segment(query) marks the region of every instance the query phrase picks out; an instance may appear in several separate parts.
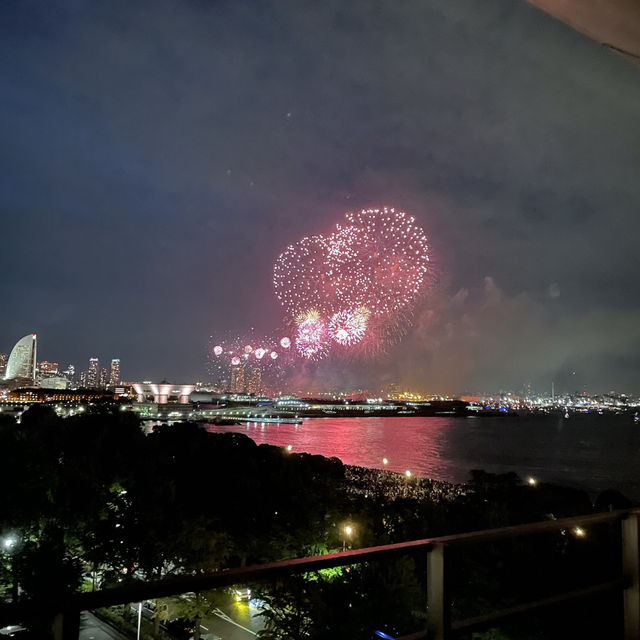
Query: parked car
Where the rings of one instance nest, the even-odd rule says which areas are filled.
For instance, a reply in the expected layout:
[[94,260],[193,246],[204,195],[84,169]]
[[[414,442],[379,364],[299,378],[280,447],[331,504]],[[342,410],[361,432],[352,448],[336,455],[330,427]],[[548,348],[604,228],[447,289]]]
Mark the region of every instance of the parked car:
[[195,629],[195,622],[189,619],[179,617],[177,618],[173,618],[166,623],[165,627],[168,633],[176,640],[189,640],[194,635]]

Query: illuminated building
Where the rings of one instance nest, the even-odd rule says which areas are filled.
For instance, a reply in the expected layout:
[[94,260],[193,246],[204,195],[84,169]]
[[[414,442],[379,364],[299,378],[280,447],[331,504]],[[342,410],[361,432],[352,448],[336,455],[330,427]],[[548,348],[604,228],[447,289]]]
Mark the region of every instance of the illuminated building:
[[37,338],[36,334],[28,334],[19,340],[13,348],[9,356],[4,379],[9,380],[17,378],[29,378],[34,381],[35,380],[36,366]]
[[231,369],[231,393],[243,393],[245,389],[244,380],[244,365],[233,365]]
[[57,374],[59,367],[59,363],[55,363],[46,361],[41,361],[43,362],[38,363],[38,370],[40,374],[48,376]]
[[87,385],[87,373],[88,372],[84,371],[80,373],[79,379],[79,383],[81,387],[86,387]]
[[112,359],[111,364],[109,380],[109,385],[114,386],[118,385],[120,381],[120,359],[118,358],[116,359]]
[[4,378],[6,371],[8,356],[5,354],[0,354],[0,378]]
[[77,391],[65,389],[22,388],[7,393],[7,399],[11,402],[27,402],[31,403],[40,402],[90,402],[100,400],[112,400],[119,397],[115,394],[104,391]]
[[67,377],[70,381],[73,381],[75,377],[75,368],[73,364],[68,364],[67,369],[63,372]]
[[102,368],[100,371],[99,383],[99,387],[102,388],[106,388],[108,380],[108,371],[106,368]]
[[40,389],[60,390],[68,389],[69,383],[67,378],[63,376],[50,376],[45,378],[40,381]]
[[99,383],[99,361],[97,357],[89,359],[89,368],[87,374],[86,382],[88,387],[93,388],[97,388]]
[[137,402],[142,403],[150,401],[159,404],[175,403],[175,402],[183,404],[188,403],[190,394],[194,391],[195,385],[172,384],[165,382],[157,384],[149,382],[134,383],[133,387],[137,395]]
[[261,370],[257,367],[255,367],[250,370],[247,380],[246,389],[247,393],[251,394],[256,396],[261,394],[262,390],[261,381]]

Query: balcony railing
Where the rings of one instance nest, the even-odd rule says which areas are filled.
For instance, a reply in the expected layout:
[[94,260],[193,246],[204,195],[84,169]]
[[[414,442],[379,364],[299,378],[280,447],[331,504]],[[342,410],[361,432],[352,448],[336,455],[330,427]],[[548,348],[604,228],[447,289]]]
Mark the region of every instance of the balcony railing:
[[[77,640],[79,613],[86,610],[170,596],[187,592],[202,591],[251,582],[265,582],[297,574],[410,554],[427,554],[427,577],[426,628],[399,640],[446,640],[509,618],[557,605],[618,591],[622,596],[624,615],[624,640],[640,640],[640,509],[629,509],[432,538],[233,569],[195,576],[179,576],[158,581],[138,582],[126,586],[86,593],[78,593],[61,603],[46,605],[29,603],[0,606],[0,625],[13,623],[49,613],[54,620],[54,640]],[[451,606],[448,585],[448,565],[457,547],[509,539],[614,522],[621,522],[622,559],[614,579],[474,617],[451,622]]]

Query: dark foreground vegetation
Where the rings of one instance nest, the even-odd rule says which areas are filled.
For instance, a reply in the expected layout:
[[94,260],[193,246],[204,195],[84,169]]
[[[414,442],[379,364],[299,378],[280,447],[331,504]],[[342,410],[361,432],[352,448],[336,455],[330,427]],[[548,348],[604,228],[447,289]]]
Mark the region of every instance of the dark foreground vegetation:
[[[475,470],[464,488],[364,469],[347,468],[337,459],[293,453],[267,445],[258,445],[241,434],[210,434],[197,424],[162,425],[146,436],[133,415],[104,409],[61,420],[46,407],[34,406],[22,416],[21,425],[0,416],[0,533],[2,540],[0,579],[4,601],[54,602],[77,590],[98,588],[315,554],[581,514],[628,506],[628,500],[613,491],[601,495],[593,506],[585,492],[548,485],[525,486],[515,474],[496,476]],[[393,635],[419,630],[424,621],[426,571],[423,557],[400,557],[394,560],[302,575],[275,584],[254,585],[267,605],[262,611],[267,627],[258,636],[268,639],[372,638],[374,629]],[[619,534],[608,524],[583,533],[568,531],[467,549],[455,559],[452,589],[454,617],[465,617],[606,577],[619,566]],[[610,618],[606,633],[585,615],[567,618],[566,611],[560,619],[532,619],[524,625],[502,626],[476,638],[615,637]],[[160,623],[175,614],[195,621],[193,636],[199,638],[199,622],[227,596],[217,593],[196,593],[155,604],[155,624],[150,633],[160,635]],[[29,621],[41,633],[50,621]],[[123,602],[125,623],[131,608]]]

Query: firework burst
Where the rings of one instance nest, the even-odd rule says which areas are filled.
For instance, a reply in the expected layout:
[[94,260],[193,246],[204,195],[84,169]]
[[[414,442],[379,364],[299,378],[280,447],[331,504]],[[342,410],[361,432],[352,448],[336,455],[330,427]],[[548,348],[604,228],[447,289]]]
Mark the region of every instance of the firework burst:
[[343,346],[352,346],[360,342],[366,334],[368,321],[370,314],[368,310],[364,306],[353,311],[349,310],[342,310],[334,314],[329,322],[327,331],[330,338],[337,343]]
[[[277,297],[283,306],[289,322],[295,321],[298,328],[296,346],[303,357],[316,357],[316,353],[324,353],[327,348],[318,346],[327,339],[346,347],[365,345],[361,351],[370,353],[393,341],[394,334],[400,335],[406,326],[417,301],[426,289],[425,279],[429,268],[427,235],[412,217],[393,208],[378,208],[346,213],[346,221],[329,234],[306,237],[285,249],[275,263],[273,281]],[[326,335],[316,344],[311,336],[318,334],[320,323]],[[305,336],[299,335],[304,325]]]
[[328,342],[327,329],[325,324],[317,310],[311,310],[298,316],[297,321],[297,330],[295,342],[298,353],[304,358],[318,360],[326,356],[328,352]]

